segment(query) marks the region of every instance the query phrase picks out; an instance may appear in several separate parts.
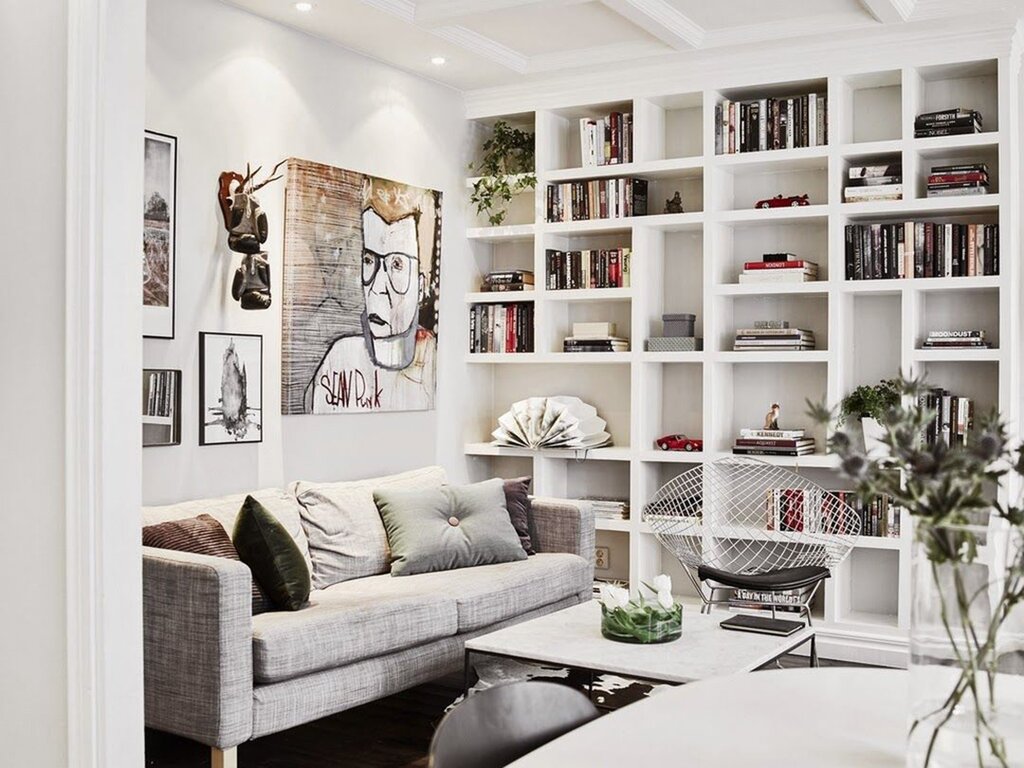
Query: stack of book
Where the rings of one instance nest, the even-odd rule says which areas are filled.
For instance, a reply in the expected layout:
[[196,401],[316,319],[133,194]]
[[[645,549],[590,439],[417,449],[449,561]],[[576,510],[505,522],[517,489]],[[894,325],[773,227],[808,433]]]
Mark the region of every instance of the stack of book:
[[902,168],[900,163],[886,165],[876,165],[854,166],[849,167],[847,182],[843,193],[845,202],[880,201],[901,200],[903,195]]
[[815,349],[815,337],[813,331],[795,328],[790,328],[787,320],[776,323],[785,327],[761,327],[769,323],[756,323],[754,328],[738,329],[735,334],[733,351],[798,351]]
[[918,397],[918,406],[934,411],[935,416],[925,428],[922,438],[927,445],[931,446],[941,441],[948,446],[965,446],[968,432],[973,428],[974,402],[969,398],[952,394],[947,390],[936,388],[921,393]]
[[[901,533],[900,516],[900,509],[887,494],[881,494],[866,502],[862,501],[856,492],[847,490],[832,490],[831,493],[838,497],[841,502],[853,508],[859,517],[861,525],[860,536],[900,538]],[[821,532],[831,532],[825,529]]]
[[787,98],[768,98],[750,101],[735,102],[727,100],[716,105],[716,154],[725,154],[827,145],[827,99],[825,94],[805,94]]
[[521,291],[534,289],[534,272],[527,270],[504,270],[489,273],[482,278],[481,292]]
[[568,353],[585,352],[624,352],[629,351],[629,340],[615,335],[616,328],[614,323],[606,322],[579,322],[573,324],[573,335],[565,338],[563,344],[563,351]]
[[144,411],[143,415],[150,417],[171,417],[179,395],[176,390],[180,379],[180,372],[172,370],[150,370],[148,374]]
[[951,108],[943,110],[919,114],[916,118],[914,125],[914,138],[922,138],[979,133],[982,129],[982,116],[980,112],[964,108]]
[[795,613],[800,611],[805,599],[804,595],[799,591],[772,592],[747,589],[735,589],[729,599],[728,604],[730,610],[765,610],[770,608],[774,605],[777,611]]
[[532,352],[534,343],[534,315],[532,302],[521,302],[510,304],[474,304],[470,310],[470,353],[515,353]]
[[546,195],[547,222],[556,222],[622,218],[647,215],[648,182],[643,179],[626,177],[562,183],[548,185]]
[[550,249],[546,250],[547,280],[547,289],[554,290],[624,287],[630,287],[631,248],[618,248],[599,250],[565,251]]
[[933,166],[927,180],[927,197],[961,196],[987,194],[989,186],[989,180],[987,164],[983,163]]
[[745,262],[743,271],[739,276],[739,283],[777,283],[810,282],[818,280],[818,263],[802,259],[791,253],[770,253],[764,254],[761,261],[751,261]]
[[605,497],[585,496],[582,500],[589,502],[592,508],[595,517],[604,519],[629,520],[629,504],[628,500],[617,499]]
[[633,142],[633,113],[613,112],[603,118],[581,118],[579,122],[582,166],[589,167],[632,162],[633,158],[632,146]]
[[747,429],[741,429],[740,435],[736,440],[732,450],[733,454],[753,455],[800,456],[815,453],[815,439],[806,436],[805,430],[801,429],[783,430]]
[[1000,270],[999,224],[969,224],[909,221],[891,224],[850,224],[845,227],[845,271],[847,280],[949,277],[998,275]]
[[984,330],[973,329],[975,330],[962,330],[930,331],[922,347],[926,349],[956,349],[979,348],[988,348],[992,345],[986,340],[986,334]]

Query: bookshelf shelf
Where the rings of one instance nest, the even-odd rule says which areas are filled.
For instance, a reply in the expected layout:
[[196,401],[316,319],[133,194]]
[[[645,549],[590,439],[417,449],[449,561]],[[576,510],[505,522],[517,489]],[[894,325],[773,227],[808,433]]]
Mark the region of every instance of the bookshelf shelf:
[[717,362],[739,364],[768,363],[783,363],[820,364],[829,362],[831,356],[827,350],[807,350],[803,351],[723,351],[714,353],[714,358]]
[[594,288],[588,289],[545,290],[541,293],[543,301],[556,302],[560,301],[567,302],[591,302],[614,301],[629,301],[634,295],[631,288]]
[[466,293],[465,298],[466,302],[470,304],[487,303],[507,303],[530,302],[537,300],[538,291],[488,291],[486,292],[478,292]]
[[766,283],[727,283],[715,285],[713,289],[714,293],[721,296],[760,296],[783,295],[824,295],[828,294],[832,285],[830,281],[823,280],[800,283],[780,283],[776,284]]
[[967,196],[968,197],[908,199],[895,201],[842,203],[842,212],[849,217],[851,221],[859,221],[871,218],[898,216],[907,217],[915,216],[932,217],[939,215],[946,217],[955,217],[961,214],[997,213],[1000,206],[999,194]]
[[627,520],[620,520],[611,518],[595,517],[595,526],[598,531],[612,531],[629,532],[631,529],[631,521]]
[[645,351],[640,353],[640,361],[650,363],[702,363],[705,359],[705,352],[701,351],[687,352],[653,352]]
[[829,207],[824,204],[814,204],[806,206],[798,206],[781,208],[725,210],[715,214],[713,220],[725,224],[739,224],[768,222],[779,223],[826,219],[829,213]]
[[643,450],[639,452],[638,457],[639,461],[663,464],[692,464],[703,463],[706,455],[704,452],[668,451],[664,451],[656,449]]
[[632,352],[590,352],[572,353],[551,352],[547,353],[467,353],[466,362],[477,364],[559,364],[564,365],[587,364],[630,364],[632,357]]
[[464,450],[465,455],[480,456],[498,456],[542,458],[568,460],[611,461],[630,461],[630,449],[626,447],[611,446],[586,450],[564,449],[552,449],[536,451],[526,448],[503,446],[488,442],[466,444]]
[[551,171],[541,174],[539,183],[554,183],[612,177],[629,176],[649,179],[672,178],[697,178],[703,174],[704,164],[702,156],[688,158],[670,159],[607,165],[571,168]]
[[477,227],[468,229],[466,235],[468,240],[487,243],[493,243],[523,241],[534,239],[535,229],[533,224],[512,225],[491,227]]
[[1001,362],[1003,358],[1001,349],[991,349],[915,349],[912,353],[912,359],[919,362]]

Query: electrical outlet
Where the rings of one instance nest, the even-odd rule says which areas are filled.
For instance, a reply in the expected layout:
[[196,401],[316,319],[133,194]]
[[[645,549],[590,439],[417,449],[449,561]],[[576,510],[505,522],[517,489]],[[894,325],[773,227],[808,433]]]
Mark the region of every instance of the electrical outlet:
[[605,546],[597,546],[595,549],[595,570],[608,570],[610,567],[610,555],[609,548]]

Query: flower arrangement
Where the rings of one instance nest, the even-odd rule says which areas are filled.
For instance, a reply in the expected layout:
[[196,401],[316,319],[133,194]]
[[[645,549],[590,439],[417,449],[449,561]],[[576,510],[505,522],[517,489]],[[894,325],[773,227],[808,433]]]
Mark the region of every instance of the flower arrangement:
[[601,587],[602,635],[606,638],[620,642],[647,644],[669,642],[681,638],[682,605],[676,602],[672,594],[672,582],[669,576],[663,574],[653,578],[652,585],[642,584],[655,597],[651,600],[639,595],[635,600],[631,599],[628,589],[605,584]]

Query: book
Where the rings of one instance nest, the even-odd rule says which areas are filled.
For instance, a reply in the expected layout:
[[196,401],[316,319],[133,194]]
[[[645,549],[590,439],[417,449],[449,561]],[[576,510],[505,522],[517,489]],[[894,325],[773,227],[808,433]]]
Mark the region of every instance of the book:
[[785,325],[778,327],[760,327],[755,321],[755,327],[751,328],[741,328],[734,331],[738,335],[761,336],[765,337],[780,336],[787,336],[793,334],[800,334],[813,336],[813,332],[801,329],[790,328],[788,321],[783,321]]
[[789,439],[753,438],[738,438],[734,441],[737,446],[752,447],[775,448],[798,448],[810,445],[814,445],[815,441],[811,438]]
[[572,336],[569,338],[616,338],[616,332],[617,328],[615,322],[591,321],[589,322],[574,322],[572,326]]
[[773,262],[780,262],[801,260],[799,259],[801,258],[791,253],[767,253],[762,255],[762,262],[766,263]]
[[814,445],[810,445],[797,448],[774,448],[743,446],[734,446],[732,450],[733,454],[741,455],[786,456],[800,456],[812,454],[816,451]]
[[979,186],[970,185],[961,187],[939,189],[929,188],[927,192],[927,197],[948,197],[978,195],[988,194],[988,187],[983,185]]
[[647,215],[648,182],[644,179],[621,177],[549,184],[546,189],[546,220],[551,223],[577,221],[624,218]]
[[931,166],[931,174],[961,173],[964,172],[981,172],[987,174],[988,168],[986,163],[973,163],[971,164],[947,165]]
[[804,270],[780,270],[778,271],[760,271],[749,273],[743,273],[739,275],[738,282],[742,284],[753,283],[771,283],[808,282],[815,281],[815,277]]
[[846,187],[844,190],[844,201],[850,201],[875,200],[888,199],[902,199],[903,191],[902,183],[894,184],[874,186],[852,187]]
[[754,321],[754,330],[766,330],[790,328],[790,323],[786,320],[761,320],[757,321]]
[[534,344],[533,309],[533,302],[520,302],[511,304],[475,304],[470,307],[470,353],[517,353],[532,352]]
[[864,180],[874,178],[889,178],[902,179],[902,167],[900,163],[894,164],[882,164],[859,166],[851,166],[848,170],[847,176],[850,181]]
[[780,429],[776,430],[745,428],[740,429],[740,437],[747,438],[791,439],[800,439],[805,437],[805,429]]
[[792,259],[794,260],[778,261],[744,262],[744,270],[764,270],[787,269],[801,269],[808,268],[817,271],[819,265],[815,262],[799,259]]
[[928,221],[906,221],[871,224],[848,224],[844,229],[844,246],[845,276],[847,280],[952,277],[999,274],[999,224],[969,224]]
[[782,98],[761,98],[737,102],[725,99],[715,106],[715,147],[716,155],[828,145],[827,126],[828,98],[824,93],[811,93]]

